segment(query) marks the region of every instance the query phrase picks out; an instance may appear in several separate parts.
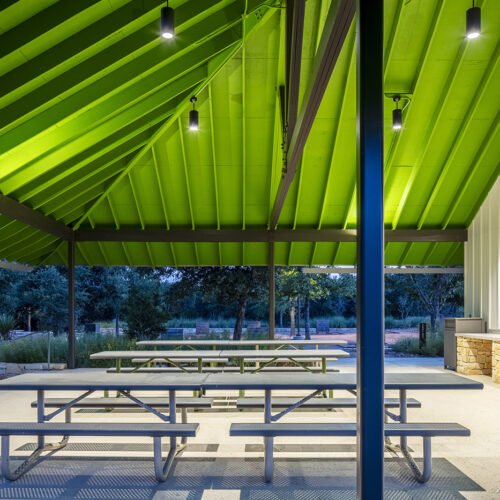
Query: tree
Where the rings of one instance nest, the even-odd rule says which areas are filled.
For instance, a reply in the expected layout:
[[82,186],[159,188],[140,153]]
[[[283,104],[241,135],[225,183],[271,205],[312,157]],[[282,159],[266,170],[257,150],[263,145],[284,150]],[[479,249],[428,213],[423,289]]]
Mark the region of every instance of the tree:
[[131,271],[125,268],[115,267],[79,267],[76,268],[76,290],[79,292],[77,301],[82,312],[80,318],[82,322],[94,322],[100,320],[115,320],[115,326],[116,334],[119,334],[119,320],[122,304],[125,299],[128,285],[128,281]]
[[414,287],[409,290],[417,299],[430,316],[431,330],[435,332],[436,328],[437,319],[445,306],[450,303],[459,304],[463,304],[463,277],[455,274],[417,274],[419,275],[409,274],[409,279]]
[[4,269],[0,269],[0,312],[9,315],[14,315],[19,305],[17,290],[17,288],[23,281],[27,275],[26,273]]
[[267,269],[247,266],[242,267],[226,266],[224,267],[183,268],[175,271],[170,271],[171,277],[177,277],[179,281],[174,285],[175,293],[180,297],[193,294],[196,290],[201,293],[205,302],[215,299],[227,305],[236,304],[236,320],[233,333],[233,340],[240,340],[246,311],[248,299],[257,299],[267,291]]
[[24,309],[30,311],[39,325],[39,329],[52,331],[56,334],[67,328],[68,324],[67,291],[67,279],[57,267],[51,266],[39,267],[27,275],[18,288],[19,306]]
[[130,271],[130,280],[128,288],[128,292],[124,304],[124,316],[127,322],[127,328],[126,332],[129,337],[136,337],[144,339],[150,339],[155,338],[164,330],[168,315],[165,309],[161,289],[160,279],[156,278],[134,271]]
[[[298,308],[299,326],[300,324],[300,296],[304,297],[305,328],[306,338],[310,340],[310,306],[311,300],[318,300],[328,296],[332,288],[332,280],[328,275],[322,274],[306,274],[295,268],[288,268],[280,271],[278,275],[277,286],[279,295],[288,297],[290,301],[290,310],[291,336],[293,336],[295,331],[295,300],[297,300]],[[299,328],[299,336],[300,334],[300,326]]]

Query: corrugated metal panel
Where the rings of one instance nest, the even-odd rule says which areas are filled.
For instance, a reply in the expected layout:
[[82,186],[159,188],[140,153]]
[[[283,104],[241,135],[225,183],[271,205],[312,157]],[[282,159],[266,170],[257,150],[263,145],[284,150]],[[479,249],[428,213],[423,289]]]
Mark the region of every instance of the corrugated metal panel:
[[469,229],[468,240],[465,244],[465,316],[482,317],[486,320],[489,329],[500,330],[500,295],[499,291],[500,279],[500,178],[493,187],[472,223]]

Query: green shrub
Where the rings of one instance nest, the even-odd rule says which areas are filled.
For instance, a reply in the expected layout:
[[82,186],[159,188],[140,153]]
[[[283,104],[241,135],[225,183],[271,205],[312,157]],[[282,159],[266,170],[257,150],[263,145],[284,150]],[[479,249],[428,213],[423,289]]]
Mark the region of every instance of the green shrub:
[[[76,367],[108,367],[114,363],[109,360],[90,360],[90,354],[106,350],[131,350],[136,349],[135,340],[122,336],[116,337],[111,335],[91,334],[77,335],[75,350]],[[48,340],[47,335],[36,335],[0,346],[0,361],[12,363],[47,363]],[[63,363],[67,362],[68,343],[66,335],[51,337],[51,363]],[[123,365],[128,366],[124,359]]]
[[411,316],[405,319],[398,319],[391,316],[386,316],[385,321],[385,327],[389,329],[412,328],[416,328],[421,323],[428,323],[428,330],[430,329],[430,325],[429,321],[427,317],[418,317],[420,316],[411,317]]
[[[356,317],[350,317],[346,318],[342,316],[333,316],[331,317],[317,317],[311,321],[311,326],[316,328],[316,320],[328,320],[330,328],[356,328]],[[304,325],[301,319],[301,330]]]
[[15,318],[10,315],[5,314],[1,314],[0,317],[0,337],[1,337],[5,340],[9,339],[10,333],[15,327]]
[[444,350],[443,332],[441,330],[440,332],[427,334],[426,343],[421,349],[418,337],[404,337],[391,346],[392,350],[396,352],[417,355],[432,357],[439,357],[443,356]]

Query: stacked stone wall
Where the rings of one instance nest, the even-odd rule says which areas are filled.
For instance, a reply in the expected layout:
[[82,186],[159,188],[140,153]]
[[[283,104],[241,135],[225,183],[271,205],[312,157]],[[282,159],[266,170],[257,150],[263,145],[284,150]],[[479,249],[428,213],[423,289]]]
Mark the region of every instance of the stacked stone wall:
[[500,383],[500,342],[492,342],[492,374],[493,382]]
[[474,339],[463,337],[457,337],[457,372],[467,375],[492,375],[492,340],[487,340]]

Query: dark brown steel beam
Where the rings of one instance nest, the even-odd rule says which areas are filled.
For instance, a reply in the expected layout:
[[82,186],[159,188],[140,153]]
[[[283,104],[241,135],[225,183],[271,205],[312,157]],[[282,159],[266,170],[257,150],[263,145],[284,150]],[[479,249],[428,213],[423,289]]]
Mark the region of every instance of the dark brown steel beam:
[[268,265],[269,281],[268,280],[269,288],[269,310],[268,323],[269,327],[268,332],[268,337],[270,340],[274,339],[275,333],[275,261],[274,242],[269,242],[269,261]]
[[72,240],[74,235],[73,230],[61,223],[39,212],[34,210],[27,206],[20,203],[13,199],[3,195],[0,195],[0,212],[1,214],[52,235],[56,236],[65,240]]
[[[220,229],[169,229],[129,229],[97,228],[95,229],[80,229],[75,232],[75,241],[87,241],[142,242],[356,242],[356,230],[326,229],[319,230],[313,229],[279,229],[274,231],[265,229]],[[467,230],[385,230],[385,240],[391,242],[459,242],[467,240]]]
[[287,13],[287,23],[291,23],[291,26],[287,26],[287,76],[287,137],[286,146],[289,147],[292,137],[297,119],[300,81],[302,53],[303,35],[305,8],[305,0],[289,0],[286,5]]
[[298,164],[310,131],[340,52],[352,22],[356,8],[355,0],[332,1],[321,37],[312,72],[303,100],[287,153],[287,159],[286,172],[281,179],[271,215],[271,230],[276,227],[287,193],[296,173]]
[[67,365],[69,369],[73,369],[76,367],[75,362],[75,285],[75,241],[68,241],[68,360]]

